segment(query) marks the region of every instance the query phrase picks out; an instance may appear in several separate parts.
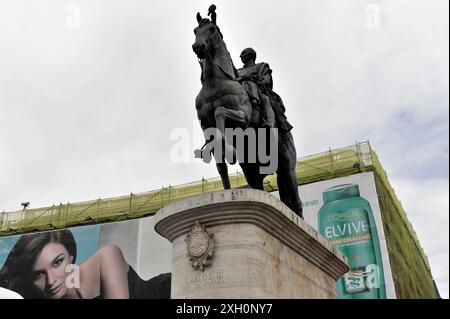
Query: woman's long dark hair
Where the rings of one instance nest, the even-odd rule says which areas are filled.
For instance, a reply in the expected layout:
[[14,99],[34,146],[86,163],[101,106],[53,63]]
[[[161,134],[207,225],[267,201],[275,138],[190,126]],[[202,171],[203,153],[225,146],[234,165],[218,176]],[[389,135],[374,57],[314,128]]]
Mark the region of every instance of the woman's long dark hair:
[[29,298],[39,298],[43,296],[33,285],[32,269],[35,262],[41,252],[48,243],[58,243],[63,245],[68,250],[69,256],[73,256],[73,263],[75,263],[77,250],[74,236],[70,230],[61,230],[25,235],[21,236],[9,254],[0,272],[0,286],[16,292],[26,299]]

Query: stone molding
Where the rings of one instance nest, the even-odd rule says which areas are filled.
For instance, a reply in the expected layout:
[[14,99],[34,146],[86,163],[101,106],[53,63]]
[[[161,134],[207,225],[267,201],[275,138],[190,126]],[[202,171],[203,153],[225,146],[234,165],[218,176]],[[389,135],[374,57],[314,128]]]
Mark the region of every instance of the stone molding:
[[334,279],[338,279],[349,270],[347,258],[308,224],[301,219],[276,197],[266,192],[252,189],[234,189],[208,193],[178,201],[162,208],[155,214],[155,229],[158,233],[172,242],[180,236],[186,235],[197,221],[207,228],[221,225],[241,223],[250,223],[263,229],[302,256]]

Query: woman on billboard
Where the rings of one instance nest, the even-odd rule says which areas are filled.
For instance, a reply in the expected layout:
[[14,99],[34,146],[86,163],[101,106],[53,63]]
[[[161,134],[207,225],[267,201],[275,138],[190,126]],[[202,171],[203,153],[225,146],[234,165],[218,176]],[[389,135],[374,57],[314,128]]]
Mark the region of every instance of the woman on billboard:
[[170,274],[160,275],[148,281],[143,280],[125,260],[119,247],[112,245],[104,246],[79,266],[75,266],[77,247],[74,237],[70,230],[59,230],[55,231],[21,236],[9,254],[0,272],[0,285],[21,294],[25,298],[40,298],[59,299],[63,298],[82,299],[92,299],[96,298],[109,299],[149,299],[170,298]]

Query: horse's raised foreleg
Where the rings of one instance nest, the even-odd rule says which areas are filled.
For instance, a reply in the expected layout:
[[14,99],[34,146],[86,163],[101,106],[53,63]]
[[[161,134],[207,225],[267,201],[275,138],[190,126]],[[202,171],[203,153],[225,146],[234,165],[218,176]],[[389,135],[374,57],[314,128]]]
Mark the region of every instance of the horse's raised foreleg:
[[216,127],[218,131],[219,136],[217,137],[223,141],[224,141],[224,153],[222,154],[227,154],[226,159],[233,159],[233,163],[235,156],[235,151],[233,145],[233,141],[227,141],[225,131],[225,124],[227,120],[233,122],[237,126],[246,127],[248,124],[248,119],[246,114],[243,110],[238,110],[228,109],[224,107],[217,107],[214,114],[216,123]]
[[217,107],[214,114],[216,122],[216,126],[223,135],[225,134],[225,124],[226,120],[228,120],[233,121],[236,125],[237,126],[245,126],[245,128],[248,124],[248,120],[247,116],[245,112],[241,110],[228,109],[224,107]]

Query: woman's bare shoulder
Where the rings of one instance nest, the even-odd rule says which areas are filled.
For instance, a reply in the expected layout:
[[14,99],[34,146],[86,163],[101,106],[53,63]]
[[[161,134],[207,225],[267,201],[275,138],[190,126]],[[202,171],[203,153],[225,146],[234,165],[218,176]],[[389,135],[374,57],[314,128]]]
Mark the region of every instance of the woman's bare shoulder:
[[120,248],[114,245],[105,245],[99,249],[91,256],[80,265],[80,286],[79,290],[84,298],[94,298],[100,295],[101,281],[101,268],[103,264],[119,260],[123,260],[123,256]]
[[104,255],[111,255],[109,254],[118,255],[122,255],[122,253],[121,249],[117,246],[113,244],[109,244],[100,248],[97,252],[97,254]]
[[118,246],[114,245],[110,244],[112,245],[106,245],[97,250],[95,253],[79,266],[82,268],[89,270],[94,269],[101,266],[101,263],[105,261],[106,260],[119,258],[123,258],[123,255],[121,250]]

